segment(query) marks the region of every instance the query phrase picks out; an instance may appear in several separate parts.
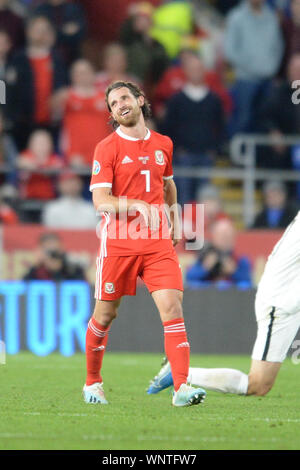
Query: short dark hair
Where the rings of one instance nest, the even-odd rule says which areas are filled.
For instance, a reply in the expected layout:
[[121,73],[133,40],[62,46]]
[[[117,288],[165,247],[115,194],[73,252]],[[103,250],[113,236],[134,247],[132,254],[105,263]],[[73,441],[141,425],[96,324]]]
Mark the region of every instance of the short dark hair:
[[[151,117],[151,108],[150,104],[147,99],[144,92],[135,84],[131,82],[121,81],[116,81],[108,86],[105,92],[105,99],[108,110],[111,112],[110,106],[108,102],[108,98],[111,91],[124,87],[128,89],[135,98],[142,96],[144,97],[144,105],[141,107],[144,118],[147,119]],[[120,125],[113,119],[110,121],[114,128]]]

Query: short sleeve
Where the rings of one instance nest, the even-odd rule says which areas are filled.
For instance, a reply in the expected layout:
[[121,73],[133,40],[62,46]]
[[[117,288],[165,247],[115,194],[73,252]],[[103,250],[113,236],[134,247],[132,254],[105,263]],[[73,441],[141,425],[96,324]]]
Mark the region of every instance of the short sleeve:
[[173,177],[172,158],[173,160],[173,143],[171,139],[169,137],[168,139],[167,156],[167,160],[165,169],[163,177],[164,180],[172,179]]
[[92,192],[94,189],[104,187],[112,188],[113,178],[113,155],[111,150],[111,146],[103,145],[101,141],[96,147],[94,155],[92,174],[90,185],[90,191]]

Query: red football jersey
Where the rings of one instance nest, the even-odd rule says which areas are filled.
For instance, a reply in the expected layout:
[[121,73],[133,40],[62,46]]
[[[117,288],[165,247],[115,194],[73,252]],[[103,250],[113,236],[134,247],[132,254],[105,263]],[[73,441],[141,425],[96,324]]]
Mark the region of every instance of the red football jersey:
[[[172,157],[173,145],[171,139],[152,130],[148,130],[145,139],[141,140],[126,135],[119,128],[98,144],[95,150],[92,176],[91,180],[90,191],[102,187],[111,187],[113,196],[142,200],[150,204],[160,206],[164,205],[163,180],[173,178],[172,163]],[[122,213],[114,215],[110,213],[104,212],[99,229],[99,235],[101,239],[100,252],[103,256],[122,256],[154,252],[172,248],[172,242],[169,236],[168,227],[168,220],[165,213],[162,209],[160,213],[161,219],[160,229],[156,232],[151,232],[143,223],[139,213]]]

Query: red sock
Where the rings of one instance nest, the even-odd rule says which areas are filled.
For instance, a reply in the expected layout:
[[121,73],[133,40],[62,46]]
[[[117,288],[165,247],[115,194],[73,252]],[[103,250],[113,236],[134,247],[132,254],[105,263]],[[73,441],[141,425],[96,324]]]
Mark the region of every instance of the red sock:
[[189,357],[190,349],[187,337],[183,318],[179,318],[174,320],[168,321],[163,323],[164,328],[165,348],[166,355],[170,363],[173,379],[175,392],[177,391],[181,384],[187,382],[189,367]]
[[100,372],[102,364],[104,354],[108,338],[109,327],[105,327],[101,325],[92,317],[89,321],[86,336],[86,356],[87,374],[86,385],[91,385],[94,383],[98,382],[102,383],[102,378]]

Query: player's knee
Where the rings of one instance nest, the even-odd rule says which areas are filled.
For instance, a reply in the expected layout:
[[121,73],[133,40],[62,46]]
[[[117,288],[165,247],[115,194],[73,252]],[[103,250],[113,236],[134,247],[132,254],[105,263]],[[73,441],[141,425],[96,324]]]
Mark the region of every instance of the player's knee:
[[173,302],[166,306],[164,314],[170,320],[176,319],[177,318],[181,318],[183,315],[181,303],[179,301],[177,302]]
[[94,312],[94,316],[97,322],[98,321],[102,326],[107,327],[108,327],[117,316],[117,309],[110,309],[110,310],[98,312]]
[[109,325],[117,316],[117,312],[118,311],[114,310],[103,314],[102,317],[102,322],[107,325],[104,326],[109,326]]
[[258,386],[255,393],[253,394],[256,396],[264,396],[271,390],[272,386],[271,384],[263,384]]
[[249,376],[249,382],[247,395],[261,396],[265,396],[272,388],[273,384],[273,382],[264,380],[264,379],[255,378],[251,378],[251,376]]

